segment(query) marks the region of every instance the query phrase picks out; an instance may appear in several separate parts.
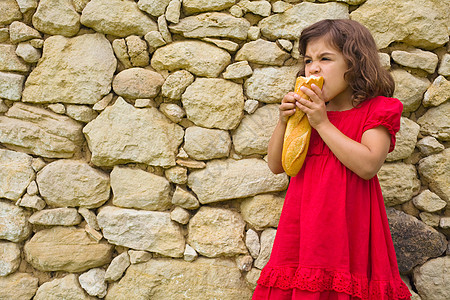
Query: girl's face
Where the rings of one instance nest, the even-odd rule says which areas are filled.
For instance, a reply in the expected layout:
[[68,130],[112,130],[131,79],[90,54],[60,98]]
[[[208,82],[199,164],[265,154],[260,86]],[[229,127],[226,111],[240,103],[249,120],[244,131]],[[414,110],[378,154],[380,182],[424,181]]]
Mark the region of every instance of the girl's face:
[[351,102],[352,96],[352,90],[344,78],[344,75],[348,67],[347,63],[342,53],[331,44],[326,37],[321,37],[319,38],[313,39],[308,42],[304,59],[305,67],[305,74],[307,77],[312,75],[319,76],[323,76],[324,80],[324,84],[322,89],[322,93],[326,102],[333,100],[334,104]]

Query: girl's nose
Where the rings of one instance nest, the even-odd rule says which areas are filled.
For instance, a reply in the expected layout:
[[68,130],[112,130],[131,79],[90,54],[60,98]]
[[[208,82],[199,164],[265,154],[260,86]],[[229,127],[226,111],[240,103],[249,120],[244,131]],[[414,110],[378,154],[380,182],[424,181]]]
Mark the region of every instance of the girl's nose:
[[309,70],[311,74],[318,74],[320,71],[320,66],[318,62],[313,61],[313,62],[310,63],[310,67]]

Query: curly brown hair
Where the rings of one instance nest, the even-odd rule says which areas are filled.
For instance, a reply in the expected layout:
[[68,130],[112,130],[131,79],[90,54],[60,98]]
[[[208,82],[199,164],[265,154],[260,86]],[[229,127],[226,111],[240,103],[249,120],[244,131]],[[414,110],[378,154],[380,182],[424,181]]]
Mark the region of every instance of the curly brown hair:
[[[333,46],[343,53],[342,54],[347,62],[348,68],[344,76],[346,81],[352,89],[353,93],[353,100],[357,103],[378,96],[383,96],[392,97],[395,87],[394,80],[389,72],[382,67],[380,61],[377,47],[373,37],[368,29],[356,21],[345,19],[326,19],[313,24],[303,30],[300,36],[299,43],[299,50],[301,55],[304,56],[308,42],[313,39],[323,37],[327,37]],[[300,73],[304,76],[304,68]]]

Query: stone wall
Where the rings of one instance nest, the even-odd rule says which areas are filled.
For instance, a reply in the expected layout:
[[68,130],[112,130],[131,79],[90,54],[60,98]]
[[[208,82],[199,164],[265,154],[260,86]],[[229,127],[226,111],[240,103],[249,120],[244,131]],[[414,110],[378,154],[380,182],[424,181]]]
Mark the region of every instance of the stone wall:
[[433,300],[450,299],[450,252],[447,239],[450,235],[450,107],[449,0],[358,0],[320,1],[174,0],[1,0],[0,8],[0,299],[250,299],[261,269],[269,257],[288,181],[286,174],[272,175],[265,160],[267,144],[278,117],[278,104],[283,95],[292,89],[299,66],[298,35],[304,27],[324,18],[350,18],[365,24],[375,36],[383,65],[391,70],[396,82],[395,96],[403,102],[404,110],[397,146],[379,173],[400,269],[415,299]]

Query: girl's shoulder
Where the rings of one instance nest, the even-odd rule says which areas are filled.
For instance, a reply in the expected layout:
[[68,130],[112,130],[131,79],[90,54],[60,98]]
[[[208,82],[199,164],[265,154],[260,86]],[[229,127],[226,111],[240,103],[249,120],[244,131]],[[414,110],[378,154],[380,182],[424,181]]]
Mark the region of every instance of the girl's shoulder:
[[403,110],[403,105],[401,101],[396,98],[382,96],[378,96],[364,101],[362,104],[368,108],[366,109],[372,110],[376,110],[389,112],[394,113],[401,114]]

